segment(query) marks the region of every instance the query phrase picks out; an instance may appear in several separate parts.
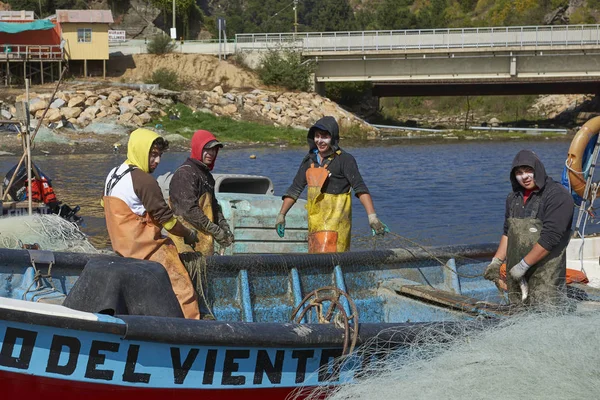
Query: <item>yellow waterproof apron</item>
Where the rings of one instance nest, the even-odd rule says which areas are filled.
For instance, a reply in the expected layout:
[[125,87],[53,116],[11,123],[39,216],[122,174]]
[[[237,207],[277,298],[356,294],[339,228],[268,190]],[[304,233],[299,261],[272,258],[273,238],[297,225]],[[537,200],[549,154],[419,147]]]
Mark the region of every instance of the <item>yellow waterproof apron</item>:
[[333,153],[325,162],[323,167],[315,167],[314,162],[306,172],[306,177],[308,189],[306,209],[308,213],[308,229],[309,233],[308,240],[309,253],[323,253],[348,251],[350,247],[351,219],[351,193],[334,194],[322,193],[322,188],[329,176],[328,165],[337,153]]
[[[182,216],[176,216],[177,220],[188,228],[197,230],[198,238],[199,239],[194,248],[184,243],[184,238],[170,234],[168,234],[175,244],[179,253],[192,252],[198,252],[205,256],[210,256],[214,255],[214,239],[212,235],[198,230],[188,222]],[[207,192],[201,195],[198,202],[198,206],[210,221],[214,221],[214,214],[212,206],[213,196]],[[171,205],[170,200],[169,203]]]
[[170,239],[161,237],[161,228],[151,219],[149,215],[139,216],[132,212],[128,205],[119,198],[111,196],[104,196],[103,201],[107,228],[113,248],[121,256],[155,261],[163,265],[169,276],[173,290],[180,304],[185,318],[196,319],[200,318],[197,296],[188,273],[181,261],[176,248]]

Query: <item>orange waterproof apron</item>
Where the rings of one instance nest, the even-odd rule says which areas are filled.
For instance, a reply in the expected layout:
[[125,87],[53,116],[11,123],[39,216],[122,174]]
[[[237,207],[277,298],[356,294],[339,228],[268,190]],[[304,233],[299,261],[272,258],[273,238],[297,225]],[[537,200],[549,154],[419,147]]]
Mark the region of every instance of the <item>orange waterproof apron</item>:
[[[192,252],[198,252],[205,256],[210,256],[214,255],[214,239],[211,234],[205,233],[193,226],[180,216],[176,216],[178,221],[190,229],[197,230],[197,234],[199,240],[193,248],[185,243],[183,238],[168,233],[169,236],[175,244],[179,253]],[[198,206],[210,221],[214,221],[214,215],[212,205],[213,196],[208,192],[201,195],[198,202]]]
[[306,176],[308,191],[307,195],[308,229],[309,233],[308,240],[309,253],[323,253],[348,251],[350,247],[351,215],[351,199],[350,192],[339,194],[322,193],[322,188],[329,176],[328,164],[333,160],[334,154],[326,160],[323,167],[315,167],[314,163],[306,172]]
[[104,196],[103,199],[107,228],[114,251],[122,256],[155,261],[163,265],[169,276],[173,290],[180,304],[185,318],[199,320],[200,316],[196,293],[188,273],[180,259],[176,247],[170,239],[161,237],[161,228],[151,219],[147,213],[143,216],[139,216],[132,212],[128,205],[119,198],[111,196]]

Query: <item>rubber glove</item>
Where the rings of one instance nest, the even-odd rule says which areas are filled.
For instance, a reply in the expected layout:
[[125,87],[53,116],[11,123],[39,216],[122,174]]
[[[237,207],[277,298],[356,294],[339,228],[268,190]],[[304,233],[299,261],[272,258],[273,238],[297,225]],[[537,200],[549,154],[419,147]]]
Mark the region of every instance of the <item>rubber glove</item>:
[[230,246],[233,242],[233,235],[230,231],[223,229],[218,225],[210,222],[207,228],[208,233],[210,233],[220,246],[224,248]]
[[389,228],[382,222],[379,219],[375,213],[373,214],[369,214],[368,216],[369,224],[372,230],[372,234],[373,236],[378,235],[383,235],[390,232]]
[[526,262],[525,262],[523,258],[519,263],[512,267],[509,272],[510,272],[511,277],[516,281],[520,281],[524,276],[527,271],[530,267]]
[[502,264],[502,260],[496,257],[494,257],[491,262],[486,268],[483,274],[484,278],[491,281],[495,282],[496,280],[500,279],[500,271]]
[[199,241],[198,237],[197,232],[196,230],[191,229],[189,234],[184,237],[184,243],[192,247],[195,247],[195,244]]
[[227,219],[221,219],[218,224],[220,228],[224,231],[226,236],[224,240],[222,242],[218,242],[221,246],[222,247],[228,247],[232,245],[235,240],[234,236],[226,220]]
[[285,228],[286,224],[285,215],[281,213],[279,213],[277,217],[275,226],[277,233],[281,239],[282,238],[283,238],[285,234]]

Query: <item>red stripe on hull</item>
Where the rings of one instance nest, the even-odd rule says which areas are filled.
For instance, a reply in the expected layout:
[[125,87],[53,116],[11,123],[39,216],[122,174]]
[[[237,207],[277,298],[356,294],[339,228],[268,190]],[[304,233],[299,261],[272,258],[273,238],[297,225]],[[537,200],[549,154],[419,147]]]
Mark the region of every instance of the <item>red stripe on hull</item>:
[[250,400],[254,399],[261,400],[284,400],[295,388],[219,389],[189,389],[143,388],[91,383],[42,377],[31,375],[0,371],[0,391],[2,399],[29,399],[38,398],[46,400],[151,400],[205,400],[209,399],[228,400]]

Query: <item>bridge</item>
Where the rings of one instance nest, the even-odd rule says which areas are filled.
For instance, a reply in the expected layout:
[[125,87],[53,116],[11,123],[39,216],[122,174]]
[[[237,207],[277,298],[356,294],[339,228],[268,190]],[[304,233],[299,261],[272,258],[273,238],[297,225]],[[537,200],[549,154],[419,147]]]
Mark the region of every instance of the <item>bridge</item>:
[[327,82],[354,81],[373,81],[375,96],[528,94],[565,93],[600,93],[600,25],[569,25],[565,26],[539,26],[383,31],[261,34],[236,34],[236,51],[255,55],[270,49],[292,49],[301,51],[303,56],[315,63],[315,79],[317,86]]
[[[252,66],[257,66],[265,51],[290,49],[300,51],[307,62],[314,62],[316,91],[322,92],[325,82],[371,81],[374,86],[373,92],[377,96],[456,95],[587,93],[600,94],[600,25],[567,25],[445,29],[335,32],[237,34],[233,43],[198,42],[190,41],[179,43],[177,51],[210,54],[224,54],[241,53]],[[127,54],[145,51],[145,44],[129,41],[110,48]]]

